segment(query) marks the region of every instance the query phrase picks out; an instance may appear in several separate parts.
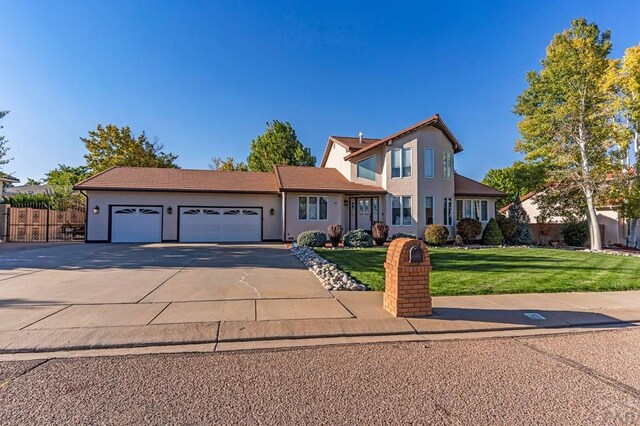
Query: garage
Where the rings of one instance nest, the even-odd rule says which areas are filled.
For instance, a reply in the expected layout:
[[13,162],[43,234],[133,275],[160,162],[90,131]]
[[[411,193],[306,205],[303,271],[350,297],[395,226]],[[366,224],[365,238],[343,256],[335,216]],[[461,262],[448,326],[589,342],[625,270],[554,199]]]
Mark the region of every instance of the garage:
[[162,241],[162,206],[111,206],[111,242],[143,243],[158,242]]
[[262,208],[256,207],[179,207],[179,242],[262,242]]

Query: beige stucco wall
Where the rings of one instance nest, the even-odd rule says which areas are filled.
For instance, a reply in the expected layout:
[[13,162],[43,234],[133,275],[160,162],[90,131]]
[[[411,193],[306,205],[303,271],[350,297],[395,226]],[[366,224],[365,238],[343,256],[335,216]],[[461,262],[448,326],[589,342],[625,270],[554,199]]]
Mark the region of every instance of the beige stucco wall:
[[[413,233],[420,237],[426,228],[425,196],[433,196],[435,201],[434,212],[434,223],[444,224],[444,198],[449,197],[453,199],[453,217],[455,222],[455,211],[454,180],[444,180],[443,175],[443,154],[445,150],[453,153],[453,148],[450,142],[440,130],[432,127],[426,127],[394,140],[391,146],[383,146],[376,150],[377,162],[379,173],[376,177],[376,184],[382,186],[388,193],[380,210],[385,212],[384,220],[390,227],[390,234],[401,232]],[[412,148],[412,176],[408,178],[391,178],[391,150],[399,148]],[[412,196],[412,226],[391,225],[392,196]],[[427,148],[433,149],[434,161],[434,178],[424,178],[424,151]],[[352,159],[352,177],[356,175],[356,162],[371,155],[370,152]],[[351,178],[352,180],[363,183],[372,181]],[[450,232],[453,236],[454,229],[450,226]]]
[[[286,231],[285,240],[290,241],[295,240],[298,234],[304,231],[313,230],[319,230],[326,233],[329,225],[340,224],[345,228],[345,233],[348,229],[348,207],[344,207],[344,202],[347,198],[340,194],[314,193],[286,193],[286,216],[285,220],[286,226]],[[298,220],[298,196],[324,196],[328,197],[327,220]]]
[[324,167],[329,168],[335,168],[344,176],[348,179],[352,178],[351,177],[351,168],[350,163],[344,160],[344,158],[349,152],[342,146],[332,141],[332,146],[330,149],[328,157]]
[[[263,207],[263,240],[282,240],[281,210],[282,206],[279,194],[221,194],[203,193],[157,192],[88,191],[88,206],[87,241],[104,241],[108,240],[109,214],[109,205],[154,205],[163,206],[163,240],[170,241],[178,239],[178,206],[254,207]],[[92,210],[97,205],[100,210],[99,214],[94,214]],[[167,213],[167,207],[172,207],[172,214]],[[274,215],[269,214],[273,207]]]

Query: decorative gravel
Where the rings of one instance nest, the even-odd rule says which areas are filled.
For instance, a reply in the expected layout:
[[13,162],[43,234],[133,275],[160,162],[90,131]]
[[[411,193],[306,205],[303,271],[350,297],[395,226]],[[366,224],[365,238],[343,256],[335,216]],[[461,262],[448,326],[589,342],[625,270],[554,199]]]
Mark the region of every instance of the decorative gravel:
[[330,262],[319,255],[311,248],[299,246],[294,243],[291,248],[291,252],[320,280],[325,289],[329,290],[367,291],[367,286],[358,283],[346,273],[338,268],[335,264]]

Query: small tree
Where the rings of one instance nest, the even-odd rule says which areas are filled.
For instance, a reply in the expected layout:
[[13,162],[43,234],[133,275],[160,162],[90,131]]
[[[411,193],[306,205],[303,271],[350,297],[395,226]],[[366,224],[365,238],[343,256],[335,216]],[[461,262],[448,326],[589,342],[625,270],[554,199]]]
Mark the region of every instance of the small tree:
[[483,232],[482,239],[482,243],[486,245],[502,245],[504,237],[503,236],[498,223],[495,218],[491,218],[487,224]]
[[[13,159],[7,157],[9,149],[8,144],[8,140],[4,136],[0,134],[0,173],[3,166],[9,163]],[[0,111],[0,119],[4,118],[10,111]],[[0,131],[3,127],[0,124]]]
[[106,126],[98,125],[96,130],[90,131],[88,137],[80,138],[88,152],[84,156],[86,160],[86,165],[92,175],[114,166],[146,167],[177,168],[175,161],[178,155],[162,152],[163,145],[149,141],[144,131],[139,136],[135,137],[128,126],[120,127],[110,124]]
[[388,237],[389,231],[389,226],[382,222],[377,222],[373,224],[372,231],[373,240],[377,246],[383,246]]
[[250,148],[250,153],[247,159],[248,166],[251,171],[262,171],[267,172],[272,171],[275,165],[314,166],[316,161],[309,148],[305,148],[298,139],[295,131],[289,122],[283,122],[275,120],[267,124],[267,130],[255,139],[251,141]]
[[334,224],[336,225],[332,225],[328,226],[327,233],[329,239],[332,245],[332,247],[337,247],[342,238],[343,234],[343,227],[339,224]]
[[502,244],[509,244],[514,238],[516,233],[517,225],[514,219],[502,215],[498,215],[496,220],[503,236]]
[[516,197],[509,208],[509,218],[514,220],[516,224],[515,233],[508,243],[516,245],[530,245],[532,242],[532,235],[530,225],[529,226],[530,219],[527,213],[523,208],[519,197]]

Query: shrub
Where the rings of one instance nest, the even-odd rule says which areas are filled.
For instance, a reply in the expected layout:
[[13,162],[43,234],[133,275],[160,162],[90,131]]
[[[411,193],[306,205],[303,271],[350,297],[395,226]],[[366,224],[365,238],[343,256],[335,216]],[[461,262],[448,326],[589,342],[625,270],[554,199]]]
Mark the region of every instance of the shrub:
[[373,240],[377,246],[383,246],[388,237],[389,230],[389,226],[381,222],[377,222],[373,224],[372,230]]
[[482,243],[486,245],[501,245],[503,242],[503,235],[495,218],[491,218],[487,224],[483,232],[482,237]]
[[398,233],[394,233],[391,238],[393,240],[397,239],[398,238],[407,238],[416,239],[416,235],[411,233],[407,233],[399,232]]
[[581,247],[585,246],[589,238],[589,230],[588,225],[586,221],[580,222],[569,222],[562,226],[561,231],[565,244],[572,246]]
[[344,236],[342,240],[344,245],[347,247],[372,247],[372,239],[370,235],[363,230],[358,229],[347,232]]
[[317,230],[313,230],[311,231],[305,231],[301,233],[297,236],[297,241],[298,245],[308,247],[324,247],[327,241],[327,235],[321,231]]
[[497,219],[498,225],[503,236],[503,242],[507,244],[511,244],[514,239],[516,232],[517,228],[517,224],[514,219],[505,216],[499,215]]
[[343,235],[343,228],[341,225],[337,224],[335,225],[330,225],[327,230],[328,236],[329,239],[333,247],[337,247]]
[[457,234],[461,236],[465,244],[473,243],[480,235],[482,231],[482,226],[481,222],[476,219],[470,218],[464,218],[458,221],[456,226]]
[[447,227],[443,225],[428,225],[425,231],[425,240],[428,244],[437,246],[445,244],[449,236],[449,231]]

